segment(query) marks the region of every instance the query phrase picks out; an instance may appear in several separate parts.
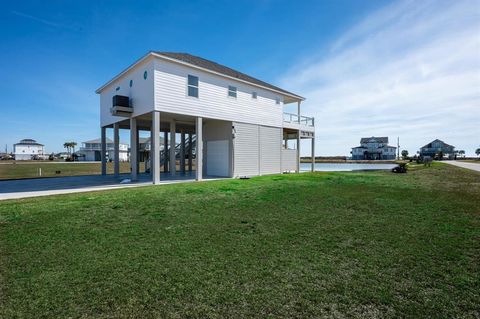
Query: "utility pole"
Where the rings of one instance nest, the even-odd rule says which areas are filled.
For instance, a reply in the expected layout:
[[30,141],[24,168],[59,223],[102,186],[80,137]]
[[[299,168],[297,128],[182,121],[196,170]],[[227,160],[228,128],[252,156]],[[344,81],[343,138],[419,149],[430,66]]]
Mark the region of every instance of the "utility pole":
[[397,137],[397,160],[401,159],[400,158],[400,150],[399,137]]

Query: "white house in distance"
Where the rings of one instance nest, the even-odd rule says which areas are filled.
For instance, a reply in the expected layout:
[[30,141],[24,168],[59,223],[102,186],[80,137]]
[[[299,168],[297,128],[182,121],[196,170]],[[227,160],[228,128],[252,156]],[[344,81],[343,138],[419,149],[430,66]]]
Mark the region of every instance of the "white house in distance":
[[[300,139],[311,139],[312,155],[314,154],[314,118],[301,116],[301,104],[303,97],[214,62],[185,53],[150,52],[95,91],[100,95],[100,117],[102,137],[102,174],[106,174],[107,128],[114,128],[114,152],[119,153],[119,129],[130,129],[131,142],[132,179],[137,179],[139,130],[150,131],[152,153],[150,165],[153,183],[160,183],[160,166],[172,176],[186,174],[193,168],[191,157],[195,156],[195,174],[197,181],[206,176],[238,177],[280,173],[300,170]],[[297,114],[284,114],[284,104],[297,103]],[[296,139],[296,149],[286,149],[286,140]],[[164,137],[165,151],[160,151],[160,133]],[[173,165],[168,169],[170,159],[179,159],[179,166]],[[114,174],[119,175],[119,162],[115,161]],[[186,143],[192,146],[187,150]]]
[[[82,145],[77,153],[79,155],[78,159],[81,161],[101,161],[101,138],[82,142]],[[129,160],[129,145],[125,143],[119,143],[119,161],[124,162]],[[106,143],[107,159],[115,160],[114,144],[112,140],[107,138]]]
[[44,156],[44,145],[39,143],[32,139],[23,139],[18,143],[14,144],[14,156],[15,160],[32,160],[36,156]]
[[351,152],[353,160],[394,160],[396,157],[395,153],[396,147],[388,145],[388,137],[371,137],[367,137],[361,138],[360,142],[361,146],[353,147]]

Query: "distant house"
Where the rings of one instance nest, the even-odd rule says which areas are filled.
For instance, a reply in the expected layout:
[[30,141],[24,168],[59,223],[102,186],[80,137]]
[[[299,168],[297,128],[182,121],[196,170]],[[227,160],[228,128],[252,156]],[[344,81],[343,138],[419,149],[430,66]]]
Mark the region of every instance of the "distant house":
[[[137,161],[138,160],[139,162],[143,162],[149,159],[151,147],[151,138],[149,137],[147,138],[138,138],[139,142],[138,149],[139,152]],[[164,141],[165,141],[163,137],[159,137],[160,145],[160,151],[164,151]]]
[[427,144],[420,148],[419,154],[421,157],[428,156],[433,157],[431,158],[439,157],[440,153],[444,155],[441,157],[446,157],[451,159],[455,157],[455,147],[444,142],[438,139],[435,139],[435,140]]
[[61,152],[54,155],[56,156],[54,157],[65,160],[69,158],[70,156],[70,154],[66,152]]
[[[76,153],[79,161],[101,161],[101,139],[95,139],[88,141],[82,142],[82,146],[81,146],[79,151]],[[129,161],[129,145],[124,143],[119,143],[119,161]],[[107,155],[109,160],[115,160],[114,155],[114,144],[112,140],[107,138],[106,141],[106,147]]]
[[15,160],[30,160],[36,158],[44,156],[44,145],[39,143],[32,139],[23,139],[18,143],[14,144],[14,156]]
[[396,157],[395,153],[396,151],[396,147],[388,145],[388,137],[375,137],[371,136],[373,137],[361,138],[360,142],[361,146],[353,147],[351,152],[353,160],[394,160]]

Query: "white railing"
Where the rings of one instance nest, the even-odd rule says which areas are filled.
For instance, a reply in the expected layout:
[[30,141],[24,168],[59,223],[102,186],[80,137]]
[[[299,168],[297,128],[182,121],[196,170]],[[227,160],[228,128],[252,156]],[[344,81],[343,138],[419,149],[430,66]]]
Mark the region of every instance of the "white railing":
[[283,113],[283,118],[284,122],[295,123],[301,124],[302,125],[314,127],[314,119],[313,117],[299,116],[297,114],[291,113]]

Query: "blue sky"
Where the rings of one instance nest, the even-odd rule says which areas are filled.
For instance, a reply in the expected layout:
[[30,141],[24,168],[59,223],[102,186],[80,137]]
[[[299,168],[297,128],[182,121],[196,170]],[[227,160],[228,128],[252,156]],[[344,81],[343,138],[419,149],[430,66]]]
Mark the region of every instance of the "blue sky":
[[1,109],[0,146],[2,150],[23,138],[33,138],[45,144],[48,151],[61,151],[63,143],[68,140],[81,141],[99,137],[98,97],[93,91],[131,63],[150,50],[188,52],[232,67],[307,97],[304,107],[305,112],[317,118],[317,155],[348,155],[351,147],[357,145],[360,137],[373,135],[400,136],[402,146],[413,153],[421,146],[438,137],[472,155],[475,148],[480,146],[480,11],[480,1],[354,1],[59,1],[20,1],[3,2],[0,14],[1,27],[0,74]]

